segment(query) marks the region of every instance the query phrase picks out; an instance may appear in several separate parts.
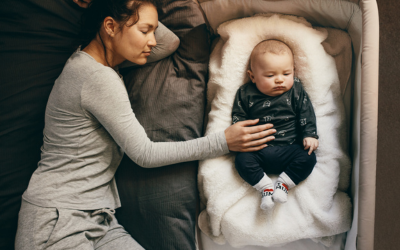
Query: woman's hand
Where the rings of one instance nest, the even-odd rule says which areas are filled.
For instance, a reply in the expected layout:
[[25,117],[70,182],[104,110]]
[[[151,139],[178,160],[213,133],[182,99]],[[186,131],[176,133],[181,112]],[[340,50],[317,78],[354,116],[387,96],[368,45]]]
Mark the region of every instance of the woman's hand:
[[251,120],[241,121],[234,124],[229,127],[225,130],[225,135],[229,150],[239,152],[248,152],[257,151],[267,147],[266,143],[270,141],[275,139],[275,136],[269,136],[277,131],[274,129],[270,129],[274,126],[271,124],[266,124],[257,126],[249,127],[258,123],[259,119]]
[[73,0],[76,4],[83,8],[87,8],[89,4],[92,0]]

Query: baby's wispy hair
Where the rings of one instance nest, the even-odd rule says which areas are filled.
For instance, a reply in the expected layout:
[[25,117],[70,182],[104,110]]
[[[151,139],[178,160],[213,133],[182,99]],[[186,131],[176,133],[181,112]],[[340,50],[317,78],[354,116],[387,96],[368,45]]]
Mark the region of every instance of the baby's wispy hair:
[[255,55],[270,53],[274,54],[279,55],[287,53],[291,55],[293,55],[293,54],[291,50],[284,42],[278,40],[272,39],[268,39],[270,40],[264,40],[257,44],[254,48],[250,56],[250,61],[249,68],[251,71],[251,66],[252,62],[254,59]]

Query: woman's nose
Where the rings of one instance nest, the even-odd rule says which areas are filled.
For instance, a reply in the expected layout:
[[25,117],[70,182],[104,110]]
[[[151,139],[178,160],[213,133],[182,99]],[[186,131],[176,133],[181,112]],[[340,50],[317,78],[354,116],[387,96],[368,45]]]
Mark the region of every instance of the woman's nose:
[[148,42],[148,46],[151,47],[155,47],[157,44],[154,33],[153,32]]

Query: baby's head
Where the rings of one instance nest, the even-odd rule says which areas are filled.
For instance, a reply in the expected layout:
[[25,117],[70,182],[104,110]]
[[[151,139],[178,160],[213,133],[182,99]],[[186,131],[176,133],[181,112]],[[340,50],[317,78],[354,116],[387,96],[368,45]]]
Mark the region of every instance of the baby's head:
[[265,40],[256,45],[251,54],[250,59],[250,68],[247,72],[252,82],[255,83],[259,91],[268,96],[278,96],[288,91],[292,88],[294,80],[294,69],[293,54],[290,48],[284,43],[277,40]]

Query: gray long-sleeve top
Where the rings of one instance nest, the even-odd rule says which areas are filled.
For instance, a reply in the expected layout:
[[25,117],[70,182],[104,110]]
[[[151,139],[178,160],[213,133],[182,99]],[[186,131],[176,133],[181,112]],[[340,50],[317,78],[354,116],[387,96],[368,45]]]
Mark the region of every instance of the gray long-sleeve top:
[[99,63],[88,54],[82,51],[77,51],[70,57],[55,84],[49,98],[45,115],[44,140],[40,162],[30,181],[28,188],[23,195],[23,199],[38,206],[88,210],[103,208],[117,208],[121,206],[114,177],[115,172],[122,158],[124,152],[135,162],[142,167],[149,168],[164,166],[180,162],[198,160],[222,155],[229,152],[224,132],[217,133],[198,139],[181,142],[151,142],[133,113],[124,83],[114,70]]

